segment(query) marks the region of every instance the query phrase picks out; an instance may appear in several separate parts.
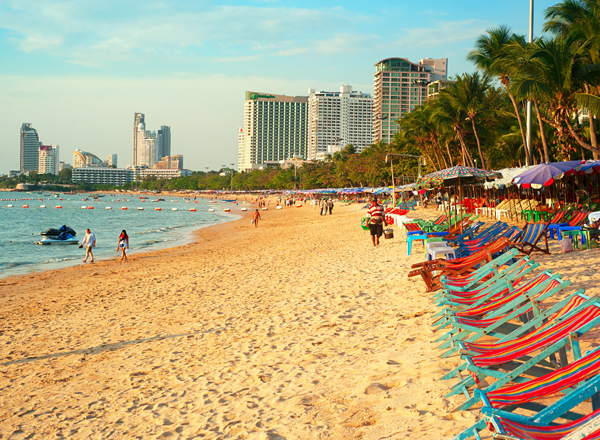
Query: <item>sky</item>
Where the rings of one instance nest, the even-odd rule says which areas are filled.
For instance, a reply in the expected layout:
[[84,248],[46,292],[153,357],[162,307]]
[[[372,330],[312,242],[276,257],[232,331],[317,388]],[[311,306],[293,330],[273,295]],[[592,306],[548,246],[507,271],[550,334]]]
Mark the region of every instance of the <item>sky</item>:
[[[0,0],[0,175],[19,168],[19,133],[22,122],[32,123],[44,144],[59,144],[61,160],[72,164],[72,151],[76,148],[87,150],[106,160],[107,154],[118,154],[120,168],[132,163],[133,112],[145,113],[147,129],[156,130],[162,125],[171,125],[172,154],[184,154],[184,167],[194,170],[219,169],[222,165],[237,164],[237,129],[242,123],[245,90],[306,97],[308,89],[335,91],[343,84],[351,84],[354,90],[372,93],[374,64],[388,57],[403,57],[415,63],[424,58],[448,58],[449,75],[475,71],[473,65],[464,59],[478,37],[488,29],[504,24],[517,33],[528,33],[529,0],[484,1],[396,1],[256,0],[223,2],[199,0],[161,1],[103,0],[95,3],[88,0]],[[534,34],[540,36],[544,11],[556,1],[537,0],[534,12]]]

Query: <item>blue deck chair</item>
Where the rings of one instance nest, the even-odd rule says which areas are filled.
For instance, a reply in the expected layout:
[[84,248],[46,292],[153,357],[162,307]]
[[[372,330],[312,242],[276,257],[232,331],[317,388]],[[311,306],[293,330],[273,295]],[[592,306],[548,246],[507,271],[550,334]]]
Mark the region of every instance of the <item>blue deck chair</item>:
[[[545,222],[533,223],[528,222],[524,227],[521,236],[510,244],[524,254],[529,255],[534,251],[538,251],[547,254],[551,254],[548,247],[547,230],[549,224]],[[544,239],[545,247],[539,247],[538,243],[543,236]]]

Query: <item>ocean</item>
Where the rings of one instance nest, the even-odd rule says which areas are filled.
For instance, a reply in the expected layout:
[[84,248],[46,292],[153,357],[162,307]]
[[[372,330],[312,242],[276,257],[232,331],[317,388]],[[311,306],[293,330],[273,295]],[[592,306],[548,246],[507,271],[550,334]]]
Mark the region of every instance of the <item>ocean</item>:
[[[97,241],[93,256],[97,259],[115,258],[121,254],[116,251],[119,234],[125,228],[130,239],[130,253],[140,252],[181,245],[191,241],[193,231],[203,227],[237,219],[244,204],[222,203],[221,199],[216,199],[218,203],[214,204],[205,199],[190,200],[180,197],[172,197],[161,195],[149,195],[147,199],[140,199],[137,195],[123,194],[107,194],[96,201],[87,194],[69,195],[27,192],[0,192],[0,277],[28,273],[80,264],[86,253],[76,245],[36,245],[35,242],[44,238],[39,234],[49,228],[58,228],[65,224],[76,231],[76,237],[81,242],[88,227],[96,235]],[[231,208],[231,213],[225,213],[223,208]],[[207,212],[213,207],[216,212]],[[166,200],[152,202],[160,198]]]

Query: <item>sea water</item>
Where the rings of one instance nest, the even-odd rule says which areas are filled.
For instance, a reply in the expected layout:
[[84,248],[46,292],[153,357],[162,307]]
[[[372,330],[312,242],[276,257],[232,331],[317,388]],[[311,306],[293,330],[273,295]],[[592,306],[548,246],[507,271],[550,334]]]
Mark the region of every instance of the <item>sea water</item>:
[[[126,230],[130,241],[130,252],[139,252],[180,245],[192,241],[192,232],[197,229],[239,218],[237,214],[243,206],[241,199],[238,205],[217,200],[218,204],[211,203],[207,200],[188,198],[152,195],[146,200],[133,195],[119,194],[108,194],[96,200],[85,194],[53,196],[30,192],[0,192],[0,277],[15,275],[81,264],[86,252],[77,245],[35,245],[44,237],[38,234],[49,228],[59,228],[63,225],[73,228],[80,243],[85,235],[85,229],[90,228],[97,240],[94,252],[95,259],[115,258],[121,254],[116,251],[118,238],[122,230]],[[232,209],[230,213],[225,213],[224,208]],[[160,198],[166,201],[152,202]],[[216,212],[207,212],[212,207]]]

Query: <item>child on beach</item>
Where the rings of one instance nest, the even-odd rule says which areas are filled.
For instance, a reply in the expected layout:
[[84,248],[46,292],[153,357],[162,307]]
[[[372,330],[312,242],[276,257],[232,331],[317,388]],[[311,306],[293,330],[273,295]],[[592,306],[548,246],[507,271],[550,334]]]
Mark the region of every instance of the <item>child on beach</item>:
[[127,261],[126,249],[127,250],[129,249],[129,245],[128,236],[125,230],[122,230],[122,231],[119,237],[118,242],[117,253],[120,249],[122,252],[122,256],[120,262]]

